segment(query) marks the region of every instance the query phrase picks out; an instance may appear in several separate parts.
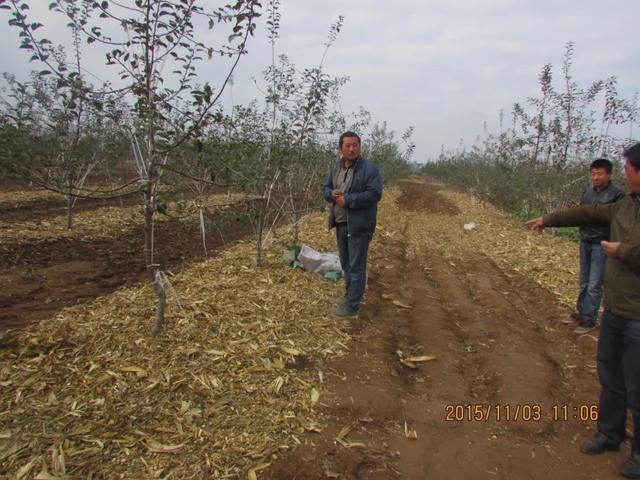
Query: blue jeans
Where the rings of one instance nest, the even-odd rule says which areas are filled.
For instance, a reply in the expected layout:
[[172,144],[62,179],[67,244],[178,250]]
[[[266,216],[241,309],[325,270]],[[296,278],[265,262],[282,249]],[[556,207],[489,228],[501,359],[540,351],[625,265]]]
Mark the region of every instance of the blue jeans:
[[604,273],[606,262],[606,254],[599,243],[591,243],[581,240],[580,243],[580,289],[577,304],[577,311],[582,318],[591,324],[595,325],[602,298]]
[[630,319],[614,315],[605,310],[599,336],[597,359],[598,370],[601,386],[599,409],[598,431],[606,436],[614,443],[619,443],[625,439],[625,428],[628,408],[631,412],[634,426],[632,445],[632,452],[640,454],[640,319]]
[[343,268],[346,287],[346,306],[352,310],[357,311],[365,291],[366,283],[368,246],[371,240],[371,236],[349,236],[348,231],[347,223],[336,225],[336,235],[339,254],[342,270]]

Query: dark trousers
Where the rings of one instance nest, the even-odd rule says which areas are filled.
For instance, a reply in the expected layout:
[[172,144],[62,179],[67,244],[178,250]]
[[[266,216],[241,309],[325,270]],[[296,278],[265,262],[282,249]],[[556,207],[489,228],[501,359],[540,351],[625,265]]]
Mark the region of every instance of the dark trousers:
[[577,310],[581,317],[588,322],[595,325],[602,298],[604,273],[606,264],[606,254],[599,243],[592,243],[580,240],[580,290],[577,302]]
[[605,310],[599,336],[597,359],[598,370],[601,386],[598,427],[598,431],[608,437],[613,443],[619,443],[625,439],[625,429],[627,413],[627,409],[631,410],[634,428],[632,446],[632,452],[640,454],[640,321],[616,316]]
[[349,309],[358,310],[361,301],[365,292],[367,271],[367,259],[369,244],[371,240],[371,236],[350,236],[348,233],[347,223],[336,225],[336,231],[337,243],[341,265],[344,272],[346,287],[346,305]]

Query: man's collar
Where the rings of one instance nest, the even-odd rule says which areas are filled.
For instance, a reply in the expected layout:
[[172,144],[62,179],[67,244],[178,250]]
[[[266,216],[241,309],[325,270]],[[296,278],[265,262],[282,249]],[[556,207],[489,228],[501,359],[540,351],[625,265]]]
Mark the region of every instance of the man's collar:
[[[362,156],[358,156],[350,166],[349,168],[355,167],[355,166],[361,157]],[[341,156],[341,166],[346,169],[346,165],[344,157]]]
[[612,184],[612,183],[610,180],[601,190],[597,190],[594,185],[593,187],[592,185],[593,190],[598,193],[602,192],[609,188]]

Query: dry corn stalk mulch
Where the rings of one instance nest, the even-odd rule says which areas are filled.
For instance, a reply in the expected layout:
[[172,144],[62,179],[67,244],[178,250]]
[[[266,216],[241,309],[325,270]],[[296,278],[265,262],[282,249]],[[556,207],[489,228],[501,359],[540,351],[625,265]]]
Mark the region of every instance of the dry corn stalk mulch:
[[[66,202],[64,194],[60,193],[37,186],[31,186],[25,185],[18,190],[0,191],[0,207],[17,206],[30,202],[55,201],[62,202],[63,205]],[[112,188],[104,185],[97,185],[85,184],[80,192],[91,193],[92,196],[108,195]],[[161,193],[168,191],[167,186],[163,184],[160,188]]]
[[28,202],[62,199],[62,195],[51,191],[38,188],[24,188],[26,189],[7,191],[0,191],[0,206],[8,206],[17,205]]
[[[381,217],[387,228],[382,230],[384,235],[399,235],[406,224],[410,254],[419,260],[436,252],[452,259],[481,254],[489,258],[503,269],[517,272],[530,278],[555,295],[562,304],[571,307],[575,305],[578,283],[578,247],[575,242],[548,234],[532,235],[520,219],[474,197],[448,189],[445,185],[435,184],[442,189],[438,193],[461,209],[458,215],[447,215],[424,212],[403,212],[394,204],[387,204],[387,208],[383,209]],[[475,222],[477,227],[470,231],[463,229],[464,224]],[[423,179],[412,179],[412,181],[425,183]]]
[[[283,451],[304,440],[304,432],[322,427],[312,408],[322,392],[320,369],[325,358],[342,354],[349,337],[341,329],[345,324],[326,315],[328,295],[336,295],[338,287],[311,273],[291,269],[281,261],[283,245],[275,242],[265,253],[263,268],[252,267],[253,243],[243,242],[213,258],[169,278],[182,303],[181,308],[172,293],[166,328],[156,339],[148,336],[156,302],[148,285],[122,289],[92,302],[62,311],[57,317],[24,330],[0,336],[0,474],[13,478],[244,478],[248,470],[263,467],[275,452]],[[336,249],[333,237],[326,232],[323,215],[313,215],[302,224],[302,241],[324,251]]]
[[[63,238],[84,239],[90,237],[110,237],[119,235],[129,231],[132,225],[143,223],[143,205],[125,207],[107,206],[89,211],[81,211],[74,213],[74,225],[72,229],[67,228],[67,213],[44,219],[13,222],[0,230],[0,242],[26,242],[38,240]],[[208,196],[204,205],[205,209],[216,211],[232,208],[228,205],[251,199],[249,195],[241,193],[232,193],[231,195],[223,194],[217,194]],[[198,214],[194,201],[190,200],[178,208],[176,202],[171,202],[168,206],[168,210],[171,214],[182,217],[184,221],[191,219],[195,226]],[[165,221],[170,218],[161,214],[155,214],[156,223]]]

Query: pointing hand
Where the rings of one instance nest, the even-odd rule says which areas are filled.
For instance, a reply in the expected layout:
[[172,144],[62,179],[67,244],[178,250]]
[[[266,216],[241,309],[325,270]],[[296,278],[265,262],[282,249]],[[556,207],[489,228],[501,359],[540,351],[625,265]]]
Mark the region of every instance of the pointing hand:
[[525,225],[530,225],[531,227],[531,232],[534,234],[539,234],[543,232],[545,227],[543,221],[542,217],[539,217],[525,222]]

